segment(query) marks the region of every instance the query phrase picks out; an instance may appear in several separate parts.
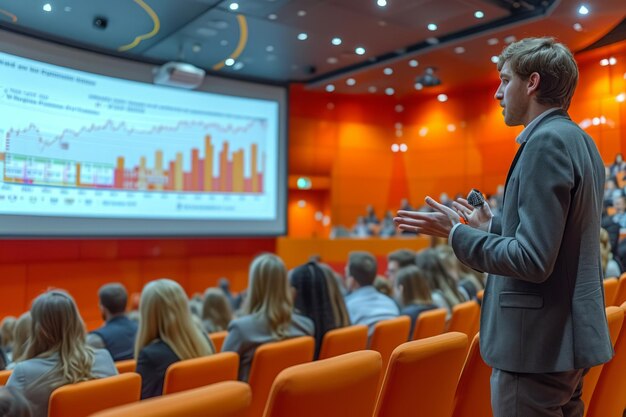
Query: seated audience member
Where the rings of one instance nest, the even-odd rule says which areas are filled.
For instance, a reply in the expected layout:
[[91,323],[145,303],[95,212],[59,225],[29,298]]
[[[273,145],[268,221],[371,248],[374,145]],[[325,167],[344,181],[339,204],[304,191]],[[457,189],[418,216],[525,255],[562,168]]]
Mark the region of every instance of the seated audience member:
[[394,290],[397,300],[401,307],[400,315],[408,315],[411,319],[411,326],[409,334],[409,341],[412,336],[417,318],[421,312],[437,308],[432,299],[428,283],[417,266],[413,265],[402,267],[398,272],[395,281]]
[[[345,302],[344,298],[348,292],[343,280],[342,276],[334,271],[330,266],[324,263],[318,263],[318,265],[324,272],[331,283],[331,285],[335,284],[337,292],[344,302],[345,305]],[[333,290],[332,295],[337,296]],[[332,282],[330,281],[333,277]]]
[[20,389],[30,403],[34,417],[46,417],[48,413],[48,404],[51,393],[58,387],[79,382],[116,375],[117,371],[109,352],[103,349],[94,349],[86,344],[86,336],[84,324],[73,299],[65,291],[51,290],[37,297],[31,308],[31,340],[22,361],[16,364],[6,385]]
[[616,178],[611,177],[606,179],[605,183],[604,198],[604,202],[609,206],[613,206],[615,199],[623,194],[622,189],[617,186]]
[[484,283],[473,274],[467,272],[468,268],[463,268],[463,264],[457,258],[451,246],[444,244],[445,245],[440,245],[435,248],[439,255],[442,263],[446,271],[447,271],[457,284],[457,286],[466,299],[475,299],[479,290],[484,289]]
[[441,308],[446,308],[448,311],[448,318],[451,318],[452,308],[455,305],[468,300],[468,298],[462,294],[458,287],[457,283],[445,268],[436,250],[434,249],[426,249],[417,253],[416,260],[416,264],[420,269],[428,281],[432,297],[434,304]]
[[393,214],[391,211],[387,211],[381,223],[379,234],[380,237],[388,237],[395,236],[397,232],[395,223],[393,221]]
[[626,196],[621,195],[614,198],[613,205],[615,209],[615,213],[612,217],[613,222],[617,224],[622,228],[626,228]]
[[168,279],[160,279],[148,283],[142,291],[139,308],[140,317],[135,349],[135,356],[137,360],[136,372],[140,374],[142,378],[141,399],[162,395],[164,379],[167,368],[172,364],[179,361],[210,355],[214,353],[214,349],[208,338],[193,321],[187,297],[181,286],[175,281]]
[[0,386],[0,417],[31,417],[32,415],[31,408],[29,404],[22,394],[18,390],[13,387],[4,387]]
[[373,255],[367,252],[360,252],[356,251],[350,253],[348,263],[346,267],[346,273],[348,284],[348,289],[352,291],[346,298],[346,305],[350,318],[352,324],[363,324],[369,327],[368,333],[370,337],[373,332],[375,324],[380,321],[393,318],[399,316],[399,309],[394,300],[387,296],[377,291],[373,285],[376,277],[377,267],[377,262]]
[[399,210],[412,211],[415,209],[410,205],[408,198],[403,198],[400,203],[400,207]]
[[6,316],[2,321],[0,325],[0,340],[2,349],[6,355],[9,362],[12,360],[13,335],[15,324],[17,320],[15,316]]
[[373,206],[372,205],[368,205],[366,209],[366,215],[364,216],[364,220],[367,225],[370,226],[374,225],[378,225],[380,222],[376,214]]
[[293,302],[291,295],[285,267],[283,262],[278,256],[271,254],[262,254],[255,258],[251,264],[249,272],[249,286],[243,309],[244,316],[231,321],[228,327],[228,333],[221,350],[237,352],[240,357],[239,379],[247,382],[254,353],[259,346],[266,343],[299,336],[314,335],[314,323],[307,317],[294,313]]
[[621,153],[617,153],[614,160],[613,164],[609,167],[609,173],[611,177],[615,177],[620,173],[626,171],[626,162],[624,161],[623,156]]
[[369,237],[372,233],[370,226],[366,223],[365,218],[361,216],[360,215],[357,219],[357,223],[353,226],[351,235],[355,237]]
[[344,299],[342,298],[334,276],[327,275],[318,263],[311,262],[293,269],[289,275],[291,287],[294,291],[294,303],[295,311],[311,319],[314,323],[315,335],[315,358],[318,357],[323,338],[327,331],[350,325],[350,322]]
[[390,252],[387,256],[387,269],[385,274],[393,286],[395,279],[396,275],[399,269],[411,265],[415,265],[415,260],[416,252],[412,250],[408,249],[400,249]]
[[602,265],[602,269],[604,276],[604,278],[608,278],[612,277],[619,278],[621,274],[621,270],[619,265],[613,258],[611,244],[609,240],[609,234],[604,228],[600,228],[600,248]]
[[393,284],[386,278],[380,275],[377,275],[375,279],[373,284],[377,291],[389,297],[393,298]]
[[114,361],[126,360],[133,358],[135,340],[138,326],[136,321],[130,320],[125,314],[127,302],[127,293],[125,287],[118,283],[105,284],[100,288],[98,293],[100,310],[105,323],[102,327],[91,332],[88,336],[87,343],[93,347],[98,348],[104,348],[108,350]]
[[6,367],[9,369],[13,369],[17,363],[23,360],[29,343],[30,343],[32,320],[29,312],[26,312],[19,317],[16,323],[13,334],[13,361]]
[[233,316],[230,302],[221,288],[208,288],[205,293],[202,308],[202,322],[204,330],[208,333],[218,332],[226,330]]

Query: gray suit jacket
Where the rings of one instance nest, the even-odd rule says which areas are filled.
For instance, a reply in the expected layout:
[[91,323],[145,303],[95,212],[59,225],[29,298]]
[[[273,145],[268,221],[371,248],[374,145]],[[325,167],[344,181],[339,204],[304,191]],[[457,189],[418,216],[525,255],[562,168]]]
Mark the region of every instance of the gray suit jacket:
[[609,361],[613,354],[605,313],[599,245],[599,235],[604,183],[604,166],[593,140],[572,121],[564,111],[555,111],[539,122],[530,134],[523,150],[509,172],[501,217],[494,217],[490,234],[464,225],[458,226],[452,238],[452,245],[457,256],[466,265],[489,273],[481,313],[480,348],[484,360],[492,367],[511,372],[544,373],[586,368]]

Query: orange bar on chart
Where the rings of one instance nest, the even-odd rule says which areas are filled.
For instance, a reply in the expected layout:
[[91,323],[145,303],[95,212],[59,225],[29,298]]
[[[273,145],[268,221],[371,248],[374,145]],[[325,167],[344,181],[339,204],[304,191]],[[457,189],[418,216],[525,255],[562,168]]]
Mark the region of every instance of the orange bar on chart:
[[251,155],[250,160],[251,174],[250,172],[251,178],[252,188],[252,192],[259,192],[259,181],[257,167],[257,144],[251,144]]
[[232,176],[233,174],[232,191],[237,192],[244,192],[244,150],[240,150],[233,153]]
[[193,147],[191,154],[191,191],[200,191],[200,186],[199,188],[200,180],[200,169],[199,150]]
[[182,152],[177,152],[176,155],[175,167],[174,180],[174,189],[177,191],[183,191],[183,156]]
[[205,147],[204,170],[204,176],[203,187],[204,191],[213,191],[213,150],[214,148],[211,143],[211,136],[206,134],[205,139]]
[[124,187],[125,168],[124,165],[125,162],[124,157],[118,157],[115,171],[114,182],[114,187],[116,188],[123,189]]
[[227,189],[228,179],[229,166],[228,161],[228,142],[224,141],[223,143],[222,150],[220,153],[220,162],[219,173],[220,171],[219,179],[220,191],[231,191]]
[[163,190],[165,181],[163,179],[164,175],[163,168],[163,153],[160,149],[155,152],[155,167],[153,175],[157,178],[156,182],[154,184],[153,189],[158,190]]
[[80,186],[81,165],[80,163],[76,163],[76,172],[75,183],[77,187]]

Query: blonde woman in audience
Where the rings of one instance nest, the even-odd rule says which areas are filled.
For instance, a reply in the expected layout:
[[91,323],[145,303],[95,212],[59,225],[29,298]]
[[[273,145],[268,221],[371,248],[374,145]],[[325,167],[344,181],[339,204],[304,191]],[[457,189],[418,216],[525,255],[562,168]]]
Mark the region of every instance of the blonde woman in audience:
[[64,291],[54,290],[45,293],[36,298],[31,309],[31,339],[22,361],[16,365],[6,385],[20,389],[32,406],[33,417],[46,417],[48,412],[48,403],[51,392],[60,386],[118,374],[108,350],[100,349],[94,350],[86,344],[86,335],[84,323],[71,296]]
[[395,276],[394,285],[394,292],[401,307],[400,315],[408,315],[411,319],[411,326],[409,334],[409,340],[411,339],[414,329],[416,321],[420,313],[430,310],[439,308],[434,304],[428,282],[418,267],[413,265],[409,265],[398,270]]
[[326,274],[317,262],[310,262],[295,268],[290,272],[289,277],[290,283],[294,293],[294,301],[295,311],[313,320],[315,331],[315,358],[318,357],[323,338],[327,331],[337,328],[348,326],[350,322],[344,299],[340,295],[335,278]]
[[613,277],[617,278],[621,275],[621,271],[618,263],[613,259],[611,243],[610,242],[609,235],[606,229],[602,228],[600,230],[600,246],[601,260],[602,270],[605,278],[609,278]]
[[16,323],[13,334],[13,361],[7,367],[7,369],[13,369],[17,363],[21,361],[26,352],[30,340],[32,321],[30,312],[26,312],[19,317]]
[[233,317],[231,305],[223,290],[219,288],[208,288],[205,293],[202,308],[202,321],[204,330],[209,333],[217,332],[226,330]]
[[470,272],[472,270],[461,263],[456,256],[451,246],[446,244],[444,245],[440,245],[435,248],[438,252],[440,256],[445,269],[453,278],[456,282],[459,289],[467,299],[475,299],[479,290],[484,289],[484,283],[475,275]]
[[264,254],[255,258],[250,266],[248,291],[243,310],[245,315],[232,321],[228,327],[228,333],[221,351],[230,351],[237,352],[240,356],[239,380],[247,381],[252,360],[256,350],[261,344],[294,337],[314,334],[314,325],[310,318],[293,313],[293,302],[291,297],[287,274],[283,261],[278,257],[272,254]]
[[433,301],[437,306],[448,310],[448,318],[451,317],[452,307],[455,305],[468,300],[468,298],[462,294],[458,287],[456,282],[444,266],[436,250],[434,249],[426,249],[417,253],[416,258],[416,264],[421,270],[429,284]]
[[13,342],[13,333],[16,321],[17,321],[16,317],[12,316],[6,316],[2,321],[0,325],[0,346],[6,355],[8,360],[11,361],[12,355],[11,357]]
[[166,371],[171,364],[183,360],[206,356],[214,353],[214,349],[208,338],[193,321],[187,297],[181,286],[175,281],[168,279],[160,279],[147,283],[142,292],[139,307],[139,326],[135,348],[135,356],[137,360],[136,372],[142,376],[142,399],[161,395]]

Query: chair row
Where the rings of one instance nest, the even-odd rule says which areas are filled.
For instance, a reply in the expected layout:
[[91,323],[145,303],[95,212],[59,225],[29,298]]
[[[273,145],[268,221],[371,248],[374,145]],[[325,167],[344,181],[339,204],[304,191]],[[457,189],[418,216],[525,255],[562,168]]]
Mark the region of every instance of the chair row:
[[619,306],[626,302],[626,271],[618,278],[608,278],[603,281],[604,286],[605,300],[605,306]]

